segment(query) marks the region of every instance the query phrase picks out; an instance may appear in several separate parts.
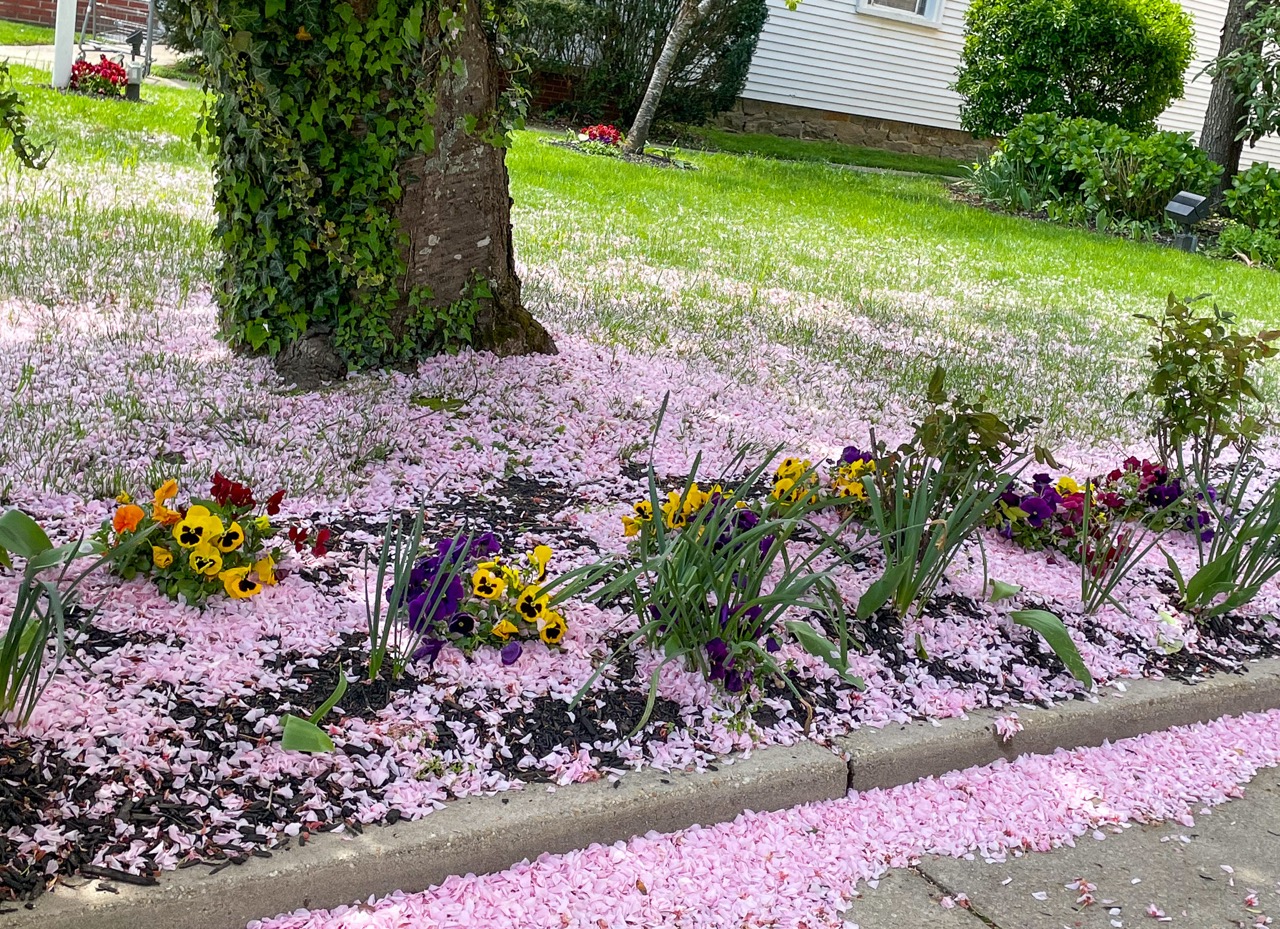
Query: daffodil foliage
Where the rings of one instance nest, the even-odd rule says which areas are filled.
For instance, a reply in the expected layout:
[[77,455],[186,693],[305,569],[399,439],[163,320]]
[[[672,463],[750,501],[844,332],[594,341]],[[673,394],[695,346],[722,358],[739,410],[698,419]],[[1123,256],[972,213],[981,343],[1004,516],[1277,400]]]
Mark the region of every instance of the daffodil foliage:
[[[474,134],[499,147],[521,115],[521,99],[514,90],[497,92],[494,111],[442,123],[435,118],[439,88],[484,78],[469,73],[458,49],[482,28],[496,68],[508,72],[516,62],[501,55],[508,7],[484,0],[300,0],[196,0],[192,13],[208,65],[207,80],[213,93],[203,125],[215,151],[216,236],[223,254],[220,300],[224,333],[233,344],[274,354],[305,335],[323,333],[349,365],[382,365],[469,341],[478,303],[490,297],[485,273],[477,271],[465,293],[433,294],[428,286],[410,280],[403,200],[405,191],[419,180],[441,132]],[[428,246],[414,241],[415,253]]]

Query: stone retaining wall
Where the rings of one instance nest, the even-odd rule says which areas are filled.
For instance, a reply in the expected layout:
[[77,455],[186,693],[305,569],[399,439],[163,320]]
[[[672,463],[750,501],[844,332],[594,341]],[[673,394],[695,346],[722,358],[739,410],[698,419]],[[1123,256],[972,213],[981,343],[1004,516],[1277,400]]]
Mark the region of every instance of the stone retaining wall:
[[784,137],[841,142],[899,152],[972,161],[987,157],[994,143],[977,139],[967,132],[778,103],[740,98],[732,110],[722,115],[718,121],[721,127],[736,131],[764,133]]

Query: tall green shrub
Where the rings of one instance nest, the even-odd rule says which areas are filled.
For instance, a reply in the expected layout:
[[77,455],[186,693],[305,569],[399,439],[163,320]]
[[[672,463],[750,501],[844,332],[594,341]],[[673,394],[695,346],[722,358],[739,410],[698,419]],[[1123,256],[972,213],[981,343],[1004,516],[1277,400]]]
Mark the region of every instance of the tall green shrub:
[[[565,74],[572,81],[573,96],[568,105],[576,115],[631,121],[639,107],[655,59],[675,19],[679,0],[527,0],[520,6],[527,22],[517,36],[534,71]],[[673,76],[662,97],[659,118],[696,123],[731,108],[744,85],[757,40],[768,14],[766,0],[714,0],[709,12],[677,58]]]
[[1133,130],[1153,128],[1156,117],[1184,93],[1184,75],[1193,58],[1193,27],[1191,18],[1175,0],[973,0],[966,15],[966,37],[955,89],[962,95],[961,125],[980,136],[1003,136],[1028,113],[1051,112],[1061,116],[1093,118]]

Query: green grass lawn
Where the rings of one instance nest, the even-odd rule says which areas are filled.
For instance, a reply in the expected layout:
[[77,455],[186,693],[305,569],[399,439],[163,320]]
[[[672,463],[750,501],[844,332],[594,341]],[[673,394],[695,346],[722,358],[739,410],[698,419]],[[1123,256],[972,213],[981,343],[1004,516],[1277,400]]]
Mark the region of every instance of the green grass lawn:
[[683,134],[690,136],[697,147],[719,152],[754,155],[788,161],[811,161],[949,176],[960,176],[963,163],[952,159],[900,153],[830,141],[820,141],[785,138],[765,134],[737,133],[715,128],[690,127],[683,130]]
[[0,45],[48,45],[54,43],[54,30],[50,28],[19,23],[0,19]]
[[[987,392],[1003,411],[1041,414],[1054,435],[1087,441],[1119,439],[1131,431],[1134,409],[1124,398],[1140,381],[1145,333],[1134,313],[1159,309],[1168,294],[1210,294],[1252,326],[1280,327],[1280,279],[1275,273],[1159,247],[992,213],[954,202],[941,179],[855,173],[819,164],[717,154],[690,154],[698,170],[658,169],[545,145],[541,134],[522,132],[510,153],[516,248],[528,301],[534,311],[561,329],[645,353],[665,350],[732,373],[744,381],[787,385],[798,410],[835,401],[882,418],[902,417],[938,360],[949,365],[953,386]],[[145,106],[60,95],[38,87],[44,74],[16,70],[36,134],[57,141],[55,159],[41,176],[18,169],[9,155],[0,156],[0,292],[40,299],[59,291],[92,300],[108,285],[140,303],[151,294],[212,282],[215,265],[208,158],[190,141],[202,97],[196,89],[147,87]]]

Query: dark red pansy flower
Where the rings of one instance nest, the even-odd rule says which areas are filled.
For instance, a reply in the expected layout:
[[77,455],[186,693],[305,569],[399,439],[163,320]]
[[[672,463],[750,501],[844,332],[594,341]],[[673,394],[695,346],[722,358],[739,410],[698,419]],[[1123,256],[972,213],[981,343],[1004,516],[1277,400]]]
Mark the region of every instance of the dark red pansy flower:
[[279,515],[282,501],[285,495],[285,489],[279,489],[270,496],[266,504],[266,513],[271,516]]
[[314,544],[312,548],[312,554],[317,557],[322,557],[328,553],[328,549],[327,545],[331,537],[331,531],[327,528],[322,528],[317,532]]

